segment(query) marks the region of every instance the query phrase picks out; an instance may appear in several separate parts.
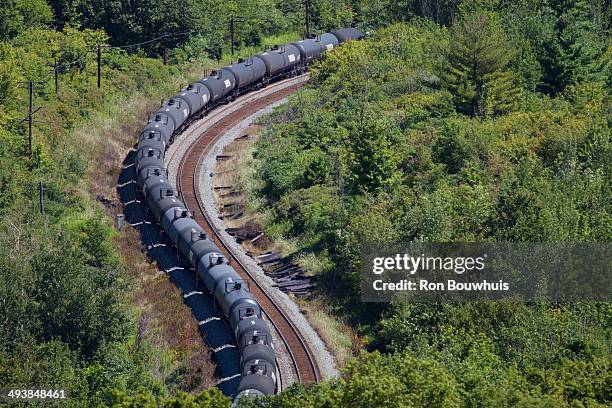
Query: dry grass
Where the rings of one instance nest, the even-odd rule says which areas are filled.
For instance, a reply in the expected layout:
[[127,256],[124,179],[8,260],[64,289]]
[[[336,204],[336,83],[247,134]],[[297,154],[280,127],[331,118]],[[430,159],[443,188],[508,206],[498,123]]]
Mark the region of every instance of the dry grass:
[[212,354],[210,350],[204,343],[198,331],[198,325],[190,310],[184,303],[181,291],[170,282],[164,274],[159,271],[155,264],[150,264],[147,260],[144,249],[139,244],[139,233],[133,227],[126,227],[122,233],[117,235],[116,240],[117,245],[122,255],[126,273],[134,283],[129,302],[150,314],[153,318],[158,330],[154,332],[156,345],[163,349],[169,349],[179,357],[182,364],[186,364],[186,372],[181,384],[181,388],[197,392],[207,388],[213,385],[215,365],[211,360]]
[[339,368],[344,367],[347,361],[357,353],[361,348],[361,342],[356,332],[348,325],[335,317],[329,309],[324,300],[313,298],[307,300],[297,298],[296,301],[312,327],[319,335],[329,350],[333,355]]

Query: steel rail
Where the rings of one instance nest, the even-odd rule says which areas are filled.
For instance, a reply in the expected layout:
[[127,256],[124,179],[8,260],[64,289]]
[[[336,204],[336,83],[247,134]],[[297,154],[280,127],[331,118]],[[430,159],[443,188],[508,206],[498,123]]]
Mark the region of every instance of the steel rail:
[[[268,86],[267,90],[279,88],[264,95],[256,96],[263,91],[257,91],[244,97],[253,100],[222,116],[213,124],[201,133],[197,138],[188,148],[186,153],[181,159],[178,170],[177,185],[181,197],[188,208],[194,212],[194,218],[211,237],[215,237],[225,255],[239,274],[248,282],[251,291],[268,317],[268,321],[276,329],[286,346],[296,371],[298,381],[303,382],[320,381],[320,374],[315,360],[308,346],[301,337],[299,331],[286,314],[258,281],[252,272],[234,255],[232,250],[225,242],[208,217],[198,192],[200,169],[204,155],[225,132],[245,118],[265,107],[286,97],[298,90],[302,83],[286,86],[286,80]],[[229,111],[226,106],[221,111]]]

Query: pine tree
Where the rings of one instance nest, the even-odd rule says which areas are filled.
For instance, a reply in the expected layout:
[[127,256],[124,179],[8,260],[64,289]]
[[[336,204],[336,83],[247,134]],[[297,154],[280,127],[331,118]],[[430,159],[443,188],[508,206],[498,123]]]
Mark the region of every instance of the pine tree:
[[484,117],[509,111],[514,107],[519,91],[516,75],[507,68],[514,55],[514,51],[500,26],[491,14],[481,13],[463,17],[451,28],[451,40],[446,55],[448,64],[442,76],[449,90],[454,94],[456,108],[463,113],[473,116]]

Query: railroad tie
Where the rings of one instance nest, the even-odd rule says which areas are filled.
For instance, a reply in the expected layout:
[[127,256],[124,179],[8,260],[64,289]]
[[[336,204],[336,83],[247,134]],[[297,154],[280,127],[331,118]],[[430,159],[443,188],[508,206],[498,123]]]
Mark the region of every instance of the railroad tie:
[[132,179],[133,180],[130,180],[124,183],[118,184],[117,183],[117,188],[121,188],[126,186],[130,184],[136,183],[136,180]]
[[205,324],[209,323],[213,321],[219,321],[222,319],[219,317],[214,316],[209,318],[208,318],[199,322],[198,325],[201,326]]
[[134,223],[129,223],[129,225],[133,227],[142,225],[144,224],[149,225],[152,223],[149,221],[142,221]]
[[213,349],[213,352],[217,353],[218,352],[223,350],[227,348],[236,348],[236,345],[232,344],[225,344],[221,346]]
[[241,376],[241,373],[238,373],[231,376],[222,378],[217,381],[216,385],[218,385],[226,381],[228,381]]
[[185,299],[197,294],[202,295],[203,293],[204,292],[196,291],[192,291],[188,293],[183,295]]
[[124,203],[124,207],[126,205],[128,205],[136,203],[141,203],[141,201],[136,199],[134,199]]

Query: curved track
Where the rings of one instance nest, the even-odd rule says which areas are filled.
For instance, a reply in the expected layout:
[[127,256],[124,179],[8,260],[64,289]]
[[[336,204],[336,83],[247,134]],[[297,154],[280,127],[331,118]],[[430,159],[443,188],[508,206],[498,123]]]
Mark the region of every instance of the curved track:
[[286,80],[268,86],[266,94],[254,98],[237,109],[223,116],[215,123],[199,135],[197,139],[191,144],[179,163],[177,184],[182,200],[192,212],[195,219],[206,232],[218,245],[234,268],[248,283],[250,290],[260,304],[268,319],[280,335],[288,350],[299,382],[311,382],[320,380],[320,374],[315,360],[308,346],[303,340],[299,332],[281,308],[268,294],[249,271],[233,254],[229,247],[225,244],[207,216],[198,194],[201,160],[205,153],[219,137],[223,135],[226,131],[246,117],[296,92],[302,83],[286,86]]

